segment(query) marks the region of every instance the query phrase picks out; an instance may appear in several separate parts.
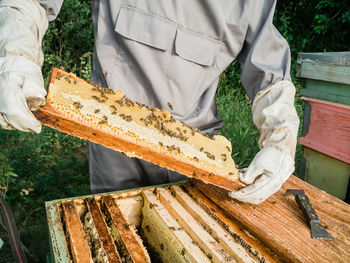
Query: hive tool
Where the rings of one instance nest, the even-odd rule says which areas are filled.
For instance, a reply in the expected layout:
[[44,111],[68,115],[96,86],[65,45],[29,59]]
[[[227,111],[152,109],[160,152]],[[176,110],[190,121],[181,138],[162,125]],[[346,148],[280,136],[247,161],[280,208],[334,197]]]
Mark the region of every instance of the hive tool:
[[306,217],[311,228],[311,233],[312,239],[334,240],[334,239],[325,229],[321,224],[320,220],[309,199],[303,190],[292,189],[288,189],[286,192],[287,195],[293,195],[299,207],[302,211],[305,217]]

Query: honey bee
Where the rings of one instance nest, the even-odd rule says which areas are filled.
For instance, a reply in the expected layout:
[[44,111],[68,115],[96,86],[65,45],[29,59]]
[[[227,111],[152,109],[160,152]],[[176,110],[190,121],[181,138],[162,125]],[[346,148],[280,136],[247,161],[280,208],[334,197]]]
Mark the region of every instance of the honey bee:
[[132,117],[129,115],[127,116],[126,116],[124,120],[128,122],[131,122],[132,121]]
[[104,76],[107,77],[108,76],[108,72],[106,71],[104,71]]
[[100,112],[100,109],[97,109],[93,112],[98,113]]
[[75,79],[74,82],[74,84],[77,84],[78,83],[78,79]]
[[193,157],[194,160],[198,162],[200,160],[196,157]]
[[210,137],[207,133],[203,133],[203,137],[204,136],[208,138],[210,138]]
[[173,106],[169,101],[167,104],[171,111],[172,109],[173,111]]
[[74,108],[80,109],[84,107],[79,103],[81,102],[75,102],[72,104],[76,107]]
[[226,154],[222,154],[221,157],[222,155],[222,160],[225,161],[227,160],[227,158]]
[[231,150],[229,146],[226,146],[226,148],[230,153],[231,151]]
[[99,97],[98,97],[94,95],[90,97],[99,102],[100,101]]

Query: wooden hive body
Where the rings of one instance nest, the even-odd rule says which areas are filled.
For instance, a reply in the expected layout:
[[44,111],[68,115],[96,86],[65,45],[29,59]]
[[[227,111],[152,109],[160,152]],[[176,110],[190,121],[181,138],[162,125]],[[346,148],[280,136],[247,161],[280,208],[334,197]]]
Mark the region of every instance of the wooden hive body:
[[299,143],[303,145],[343,161],[350,164],[350,106],[306,97],[301,98],[310,104],[310,109],[306,111],[308,121],[304,121],[304,136],[299,139]]
[[[350,259],[350,206],[336,198],[292,176],[283,186],[281,190],[263,203],[257,206],[235,201],[229,198],[225,190],[205,184],[198,180],[188,183],[145,188],[128,191],[65,199],[47,202],[46,207],[52,247],[52,262],[62,263],[80,257],[88,247],[93,258],[96,254],[86,240],[90,238],[90,233],[83,241],[73,232],[70,236],[69,229],[84,233],[91,232],[86,226],[86,214],[92,210],[101,215],[101,220],[94,216],[93,221],[95,225],[107,225],[107,229],[121,258],[130,262],[147,262],[149,255],[152,262],[159,262],[159,258],[166,262],[200,262],[212,261],[217,262],[317,262],[347,263]],[[288,188],[304,190],[319,216],[322,224],[333,237],[333,241],[311,239],[310,227],[293,197],[284,196]],[[73,208],[73,215],[65,208],[65,204],[70,204]],[[67,221],[65,215],[79,219],[74,221]],[[113,245],[106,241],[106,249],[113,249]],[[96,231],[95,240],[99,240],[100,231]],[[89,209],[88,202],[98,204]],[[104,245],[95,251],[105,250]]]

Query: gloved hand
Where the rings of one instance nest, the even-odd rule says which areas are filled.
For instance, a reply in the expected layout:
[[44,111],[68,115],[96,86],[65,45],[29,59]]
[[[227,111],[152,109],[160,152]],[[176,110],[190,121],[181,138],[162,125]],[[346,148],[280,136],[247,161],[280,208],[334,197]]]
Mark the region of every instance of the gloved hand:
[[283,183],[287,180],[294,170],[294,160],[299,120],[294,105],[295,87],[290,81],[281,81],[258,93],[253,103],[253,120],[261,135],[259,141],[260,150],[251,163],[246,171],[240,174],[240,180],[249,185],[235,192],[230,192],[229,196],[238,200],[255,204],[260,203],[279,190]]
[[2,0],[0,3],[0,126],[6,129],[17,129],[23,131],[34,131],[38,133],[41,131],[41,125],[31,112],[46,104],[45,97],[46,93],[41,72],[41,67],[43,63],[43,54],[41,48],[42,39],[48,25],[45,11],[36,0]]

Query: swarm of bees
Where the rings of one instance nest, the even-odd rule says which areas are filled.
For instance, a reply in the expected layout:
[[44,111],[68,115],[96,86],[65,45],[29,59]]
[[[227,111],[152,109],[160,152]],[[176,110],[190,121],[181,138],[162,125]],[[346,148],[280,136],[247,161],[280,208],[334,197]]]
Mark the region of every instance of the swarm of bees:
[[77,84],[79,80],[77,80],[79,79],[75,77],[70,74],[69,74],[65,76],[61,73],[60,72],[56,75],[56,79],[59,80],[63,77],[68,83],[72,83],[72,81],[73,79],[73,83],[76,84]]

